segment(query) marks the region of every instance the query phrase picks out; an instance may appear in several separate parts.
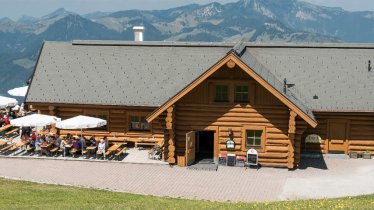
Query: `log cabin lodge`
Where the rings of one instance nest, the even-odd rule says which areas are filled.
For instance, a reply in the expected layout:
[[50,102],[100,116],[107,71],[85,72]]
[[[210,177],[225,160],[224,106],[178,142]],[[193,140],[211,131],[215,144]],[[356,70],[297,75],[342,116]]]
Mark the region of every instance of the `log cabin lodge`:
[[[108,125],[102,128],[84,131],[84,135],[108,136],[110,141],[120,141],[135,142],[142,138],[152,139],[164,146],[164,159],[170,163],[183,166],[192,164],[198,156],[212,158],[216,161],[220,155],[231,154],[244,157],[249,148],[254,148],[258,151],[260,164],[264,166],[285,167],[291,169],[299,167],[301,153],[307,152],[328,153],[343,153],[347,154],[351,151],[374,151],[374,72],[370,63],[374,58],[374,45],[362,44],[311,44],[299,43],[271,44],[239,42],[235,43],[134,42],[118,41],[81,41],[68,42],[45,42],[41,49],[25,102],[41,113],[55,115],[64,119],[82,114],[107,119]],[[234,140],[234,147],[229,149],[226,144],[229,139]],[[62,130],[62,134],[69,132]]]

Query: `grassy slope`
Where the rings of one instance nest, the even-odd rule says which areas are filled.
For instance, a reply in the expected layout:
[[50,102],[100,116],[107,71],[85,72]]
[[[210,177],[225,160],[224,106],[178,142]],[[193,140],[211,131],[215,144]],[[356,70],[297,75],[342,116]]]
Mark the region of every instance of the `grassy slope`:
[[0,178],[0,209],[95,209],[374,209],[374,195],[355,197],[351,197],[336,199],[316,200],[268,203],[225,203],[202,201],[180,199],[162,198],[151,196],[136,195],[98,190],[52,185],[37,184],[29,182],[8,180]]

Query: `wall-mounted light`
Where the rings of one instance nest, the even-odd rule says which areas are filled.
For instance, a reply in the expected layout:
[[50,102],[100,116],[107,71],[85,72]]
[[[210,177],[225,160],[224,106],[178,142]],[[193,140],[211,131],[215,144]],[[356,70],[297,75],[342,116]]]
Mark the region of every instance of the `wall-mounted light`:
[[226,149],[235,149],[235,143],[233,139],[233,132],[231,128],[228,129],[228,134],[229,138],[226,142]]

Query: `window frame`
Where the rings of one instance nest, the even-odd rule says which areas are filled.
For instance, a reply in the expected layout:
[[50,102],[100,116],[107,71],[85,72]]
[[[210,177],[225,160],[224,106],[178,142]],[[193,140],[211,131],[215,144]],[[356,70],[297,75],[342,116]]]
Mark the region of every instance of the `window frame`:
[[[234,102],[237,103],[249,103],[250,99],[249,100],[250,96],[249,98],[250,95],[249,93],[250,91],[250,86],[245,84],[237,84],[235,85],[234,96]],[[237,99],[237,95],[238,93],[243,94],[246,92],[238,92],[237,89],[239,87],[246,87],[247,89],[247,93],[246,91],[247,96],[246,100],[239,100]]]
[[[225,103],[230,102],[230,85],[228,84],[214,84],[214,102],[221,102]],[[218,100],[217,97],[218,87],[225,87],[227,88],[226,97],[227,97],[226,100]]]
[[127,115],[127,124],[126,128],[127,132],[139,132],[148,133],[152,133],[152,122],[150,123],[147,122],[149,125],[149,129],[143,129],[131,128],[132,119],[130,118],[135,117],[139,117],[140,122],[141,124],[141,118],[145,118],[144,119],[146,123],[146,120],[147,113],[135,112],[128,112]]
[[[243,137],[242,145],[243,151],[246,151],[252,148],[258,151],[259,152],[263,152],[265,151],[266,139],[266,127],[264,126],[243,126],[242,131],[242,139]],[[260,147],[248,147],[247,144],[247,130],[260,131],[262,131],[261,139],[261,143]]]

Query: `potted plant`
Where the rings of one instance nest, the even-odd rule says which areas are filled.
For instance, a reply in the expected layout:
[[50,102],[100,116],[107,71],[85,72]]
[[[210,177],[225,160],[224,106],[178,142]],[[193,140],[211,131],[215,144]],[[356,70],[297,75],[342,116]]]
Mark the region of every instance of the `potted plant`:
[[369,151],[365,151],[363,154],[363,158],[366,159],[371,159],[371,152]]
[[355,151],[350,151],[349,155],[351,159],[352,158],[357,159],[358,157],[358,153]]

